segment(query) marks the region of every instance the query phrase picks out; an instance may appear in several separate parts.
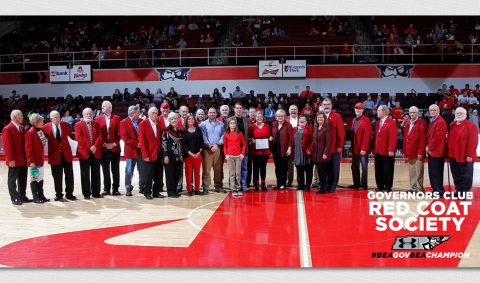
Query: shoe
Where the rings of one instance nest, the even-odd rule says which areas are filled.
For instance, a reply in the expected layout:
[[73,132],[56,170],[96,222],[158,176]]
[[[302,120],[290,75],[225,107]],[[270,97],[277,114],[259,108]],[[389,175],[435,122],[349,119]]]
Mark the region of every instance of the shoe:
[[15,205],[22,205],[23,204],[21,200],[17,199],[16,199],[12,201],[12,204]]
[[[139,194],[144,194],[144,189],[140,189],[139,192]],[[163,191],[162,189],[161,191]]]
[[237,192],[237,196],[243,196],[243,194],[241,190],[238,190]]
[[168,195],[168,197],[173,198],[178,198],[181,196],[177,194],[170,194],[172,195]]
[[146,195],[145,198],[149,200],[153,200],[153,197],[150,195]]
[[232,196],[237,196],[238,194],[237,190],[232,190]]
[[44,203],[44,201],[40,199],[35,199],[34,198],[33,203],[40,204]]
[[219,190],[220,193],[228,193],[226,191],[222,186]]
[[194,195],[194,192],[192,191],[188,191],[187,195],[190,197]]
[[308,187],[304,190],[306,191],[310,191],[311,189],[312,188]]
[[205,195],[208,195],[209,193],[208,189],[206,189],[204,188],[202,192],[204,196]]
[[132,193],[130,192],[126,192],[126,196],[132,196]]
[[111,195],[112,194],[108,191],[105,191],[101,193],[101,196]]
[[350,185],[348,186],[347,187],[347,188],[352,189],[358,189],[359,186],[354,185]]
[[285,185],[284,187],[283,185],[279,187],[279,190],[285,190]]
[[85,196],[84,199],[89,200],[92,198],[89,196]]
[[123,195],[118,191],[114,191],[113,190],[112,195],[117,196]]
[[316,194],[326,194],[326,191],[324,190],[318,190]]
[[300,190],[304,190],[303,187],[298,187],[295,189]]
[[26,197],[22,197],[21,200],[22,203],[28,203],[34,201],[32,199],[28,199],[28,197],[24,196]]
[[165,196],[161,194],[156,194],[151,197],[155,198],[165,198]]
[[194,195],[198,195],[202,196],[205,194],[203,192],[199,191],[194,191]]
[[392,189],[386,189],[385,192],[392,192]]
[[56,196],[54,199],[54,201],[60,201],[65,200],[63,199],[65,198]]
[[73,195],[68,195],[67,194],[66,199],[73,201],[77,200],[77,197]]
[[286,187],[292,187],[292,183],[290,182],[289,181],[286,185]]
[[264,183],[262,183],[261,187],[262,191],[267,191],[267,185]]
[[180,195],[182,194],[182,190],[177,190],[176,193]]
[[92,195],[93,198],[104,198],[104,196],[102,195]]
[[368,188],[366,187],[359,187],[355,189],[359,190],[368,190]]
[[50,199],[47,198],[43,196],[41,199],[42,201],[46,202],[50,202]]

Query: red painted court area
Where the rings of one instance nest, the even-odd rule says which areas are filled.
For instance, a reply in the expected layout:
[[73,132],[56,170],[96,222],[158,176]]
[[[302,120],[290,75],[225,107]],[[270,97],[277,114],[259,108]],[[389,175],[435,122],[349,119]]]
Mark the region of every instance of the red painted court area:
[[[184,248],[125,245],[113,245],[104,243],[110,238],[155,226],[189,220],[185,218],[164,221],[64,233],[27,239],[12,243],[0,248],[0,264],[15,267],[110,267],[133,268],[164,267],[301,267],[301,227],[299,227],[297,190],[272,191],[264,193],[249,192],[240,198],[226,197],[190,245]],[[389,252],[397,236],[416,235],[449,235],[451,239],[435,248],[435,252],[464,252],[478,224],[480,215],[479,188],[474,191],[475,198],[460,232],[455,231],[453,225],[448,226],[448,232],[379,232],[375,230],[375,216],[370,216],[368,212],[369,202],[366,191],[339,190],[336,194],[317,195],[313,192],[303,192],[309,243],[308,248],[312,267],[456,267],[460,259],[384,259],[372,258],[372,252]],[[451,200],[437,200],[447,203]]]

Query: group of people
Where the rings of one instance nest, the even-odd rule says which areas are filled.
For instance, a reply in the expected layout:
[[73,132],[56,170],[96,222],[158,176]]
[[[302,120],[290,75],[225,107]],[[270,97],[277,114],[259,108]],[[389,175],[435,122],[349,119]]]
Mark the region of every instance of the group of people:
[[[188,196],[208,194],[211,186],[211,173],[213,168],[214,190],[225,193],[223,165],[227,159],[229,171],[229,187],[234,196],[240,196],[252,187],[257,191],[267,191],[266,169],[269,156],[273,156],[276,179],[275,189],[284,190],[292,186],[294,167],[297,171],[297,190],[311,191],[314,175],[318,185],[318,194],[334,193],[338,186],[341,159],[345,136],[345,127],[341,115],[334,110],[331,99],[325,98],[316,110],[313,119],[300,115],[296,105],[291,105],[288,112],[279,108],[275,113],[275,119],[271,124],[265,121],[264,113],[252,107],[245,111],[241,102],[235,103],[231,117],[229,105],[221,105],[219,116],[215,107],[209,107],[206,120],[199,122],[186,106],[180,107],[179,113],[171,111],[169,102],[163,102],[158,110],[155,106],[149,108],[147,116],[142,119],[139,105],[133,105],[128,108],[128,117],[122,120],[112,112],[112,102],[104,101],[101,106],[102,115],[95,117],[92,108],[84,108],[82,112],[83,119],[75,125],[75,141],[71,140],[69,124],[60,120],[60,112],[50,112],[50,122],[44,125],[43,116],[33,113],[29,118],[31,127],[27,132],[23,124],[23,113],[19,110],[11,111],[11,122],[2,131],[8,171],[8,187],[12,203],[16,205],[32,201],[26,197],[28,170],[34,203],[48,202],[43,190],[44,168],[44,154],[47,148],[55,189],[55,201],[75,200],[72,147],[76,147],[76,155],[79,160],[82,195],[86,199],[103,197],[107,195],[120,195],[120,140],[124,141],[125,175],[125,196],[132,196],[133,189],[132,180],[136,166],[139,178],[139,191],[146,199],[163,198],[164,186],[168,197],[178,198],[182,192],[184,178]],[[403,126],[403,153],[408,165],[410,191],[423,191],[423,162],[428,157],[428,171],[432,188],[442,196],[444,192],[443,177],[445,159],[448,158],[456,190],[462,192],[471,190],[478,137],[475,125],[466,119],[466,110],[459,106],[455,111],[455,120],[449,126],[441,116],[439,107],[435,103],[429,107],[430,122],[420,119],[418,107],[412,106],[409,110],[410,119]],[[393,187],[395,155],[398,139],[398,125],[389,115],[389,108],[383,104],[377,108],[378,118],[374,124],[364,114],[365,105],[360,102],[355,105],[355,117],[350,128],[353,134],[351,147],[353,184],[349,188],[368,189],[368,156],[373,150],[377,191],[391,191]],[[101,192],[101,170],[103,177],[103,192]]]

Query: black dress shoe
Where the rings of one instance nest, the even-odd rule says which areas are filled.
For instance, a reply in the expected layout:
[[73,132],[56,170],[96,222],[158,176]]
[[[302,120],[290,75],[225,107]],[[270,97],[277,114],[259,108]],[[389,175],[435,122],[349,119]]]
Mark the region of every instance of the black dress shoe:
[[31,199],[26,198],[28,197],[22,197],[21,202],[24,203],[28,203],[34,201]]
[[168,197],[174,198],[178,198],[181,196],[177,194],[170,194],[172,195],[168,195]]
[[347,187],[347,188],[352,189],[356,189],[359,187],[355,185],[350,185],[348,186]]
[[202,191],[195,191],[194,194],[197,195],[203,196],[204,194],[204,192]]
[[123,195],[118,191],[114,191],[113,190],[112,195],[117,196]]
[[86,196],[85,195],[84,199],[88,200],[92,198],[90,196]]
[[67,194],[66,199],[73,201],[77,200],[77,197],[73,195],[68,195]]
[[101,193],[101,196],[111,195],[112,194],[108,191],[105,191]]
[[140,189],[139,192],[139,194],[144,194],[144,189]]
[[21,200],[17,199],[16,199],[12,201],[12,204],[17,205],[22,205],[23,204]]
[[40,204],[44,203],[44,201],[40,199],[35,199],[34,198],[33,203]]
[[187,195],[190,197],[194,195],[194,192],[193,191],[189,191]]
[[208,195],[209,193],[208,189],[203,189],[203,192],[202,190],[203,195]]
[[104,198],[104,196],[102,195],[92,195],[93,198]]
[[151,195],[148,195],[144,197],[149,200],[153,200],[153,197]]
[[54,201],[61,201],[65,198],[62,197],[59,197],[57,195],[54,199]]
[[154,195],[151,197],[156,198],[165,198],[165,196],[161,194],[156,194],[158,195]]
[[41,199],[45,202],[50,202],[50,199],[48,199],[45,197],[44,197]]
[[132,196],[132,193],[130,192],[126,192],[126,196]]
[[317,194],[326,194],[326,191],[324,190],[319,190],[318,189]]
[[287,182],[286,187],[292,187],[292,183],[288,183]]

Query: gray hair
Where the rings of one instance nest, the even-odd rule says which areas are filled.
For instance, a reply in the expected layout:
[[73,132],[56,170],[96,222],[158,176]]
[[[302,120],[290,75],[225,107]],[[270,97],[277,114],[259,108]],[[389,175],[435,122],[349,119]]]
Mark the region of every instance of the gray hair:
[[438,105],[437,104],[433,104],[429,106],[429,110],[432,109],[437,109],[435,110],[440,111],[440,109]]
[[52,110],[49,115],[50,119],[51,118],[56,115],[60,116],[60,113],[58,111],[54,110]]
[[39,122],[44,120],[44,119],[41,115],[37,113],[33,113],[29,118],[30,123],[33,127],[34,126]]
[[170,122],[175,118],[178,118],[179,114],[178,114],[174,112],[170,112],[167,119],[168,119],[169,123]]
[[388,107],[385,105],[380,105],[377,110],[377,111],[382,110],[387,114],[385,115],[389,115],[389,111],[390,112]]
[[409,108],[409,112],[419,112],[419,110],[416,106],[412,106]]
[[282,109],[278,109],[275,113],[275,117],[276,117],[280,114],[284,114],[282,115],[286,116],[286,112]]
[[225,109],[226,107],[229,111],[230,109],[231,108],[227,105],[225,104],[220,107],[220,111],[223,109],[221,108]]
[[113,107],[111,102],[109,101],[103,101],[102,105],[102,109],[104,105],[105,106],[111,111]]
[[461,107],[457,107],[455,110],[455,114],[457,114],[457,112],[461,113],[465,115],[467,114],[467,110],[465,108]]
[[128,112],[128,116],[130,116],[136,111],[140,109],[139,105],[131,105],[130,107],[129,105]]
[[14,111],[13,109],[10,115],[12,121],[17,115],[22,114],[22,112],[20,110],[16,109]]
[[148,110],[148,114],[151,114],[152,111],[153,113],[154,109],[157,113],[158,115],[158,110],[154,105],[152,108],[151,106]]
[[198,109],[196,112],[195,116],[198,116],[200,114],[198,113],[203,113],[203,115],[205,115],[205,111],[202,109]]
[[85,108],[82,112],[82,116],[85,116],[87,112],[89,112],[93,113],[93,110],[90,108],[89,107]]

